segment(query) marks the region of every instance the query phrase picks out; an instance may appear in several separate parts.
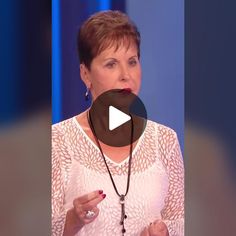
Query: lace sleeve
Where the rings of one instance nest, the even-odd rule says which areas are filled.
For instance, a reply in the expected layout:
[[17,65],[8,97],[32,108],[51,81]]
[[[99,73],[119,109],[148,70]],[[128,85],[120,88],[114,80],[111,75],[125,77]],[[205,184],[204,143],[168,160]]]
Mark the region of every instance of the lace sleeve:
[[64,228],[66,216],[66,211],[64,208],[64,200],[65,170],[64,172],[65,167],[68,163],[67,164],[66,158],[69,159],[69,156],[67,152],[64,144],[62,135],[55,129],[53,127],[52,132],[52,176],[51,174],[52,180],[51,191],[52,197],[51,195],[52,205],[52,236],[59,236],[63,235]]
[[164,164],[166,168],[169,180],[169,187],[167,196],[165,200],[165,205],[161,213],[162,215],[162,219],[168,227],[169,235],[172,236],[184,236],[184,173],[183,160],[178,140],[175,133],[172,138],[173,144],[168,155],[164,159]]

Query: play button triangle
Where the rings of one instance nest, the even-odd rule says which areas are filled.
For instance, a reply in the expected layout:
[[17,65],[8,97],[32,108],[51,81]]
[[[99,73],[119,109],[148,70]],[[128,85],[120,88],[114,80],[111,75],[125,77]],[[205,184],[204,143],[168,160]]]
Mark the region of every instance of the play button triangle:
[[111,131],[118,127],[122,125],[131,119],[131,117],[118,109],[112,106],[109,106],[109,130]]
[[[145,107],[143,103],[139,97],[132,93],[124,93],[119,90],[121,89],[116,89],[112,90],[108,90],[100,95],[93,101],[88,114],[88,119],[91,127],[98,140],[107,145],[115,147],[123,147],[131,144],[131,135],[133,136],[132,141],[134,142],[140,138],[145,129],[147,121],[147,115]],[[101,119],[98,118],[101,116]]]

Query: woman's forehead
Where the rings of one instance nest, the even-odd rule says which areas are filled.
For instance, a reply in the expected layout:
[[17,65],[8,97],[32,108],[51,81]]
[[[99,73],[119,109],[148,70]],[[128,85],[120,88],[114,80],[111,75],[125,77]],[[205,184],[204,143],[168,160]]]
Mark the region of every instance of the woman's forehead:
[[106,39],[106,37],[102,38],[104,39],[97,44],[100,44],[97,49],[97,54],[100,54],[101,52],[111,48],[112,49],[115,51],[119,49],[120,48],[127,48],[128,51],[129,47],[137,47],[137,45],[133,37],[126,35],[111,35],[109,38],[109,35]]
[[137,54],[138,52],[138,50],[136,44],[133,42],[129,42],[131,43],[127,43],[115,44],[117,43],[111,44],[107,47],[102,50],[98,56],[103,57],[109,56],[110,55],[129,54]]

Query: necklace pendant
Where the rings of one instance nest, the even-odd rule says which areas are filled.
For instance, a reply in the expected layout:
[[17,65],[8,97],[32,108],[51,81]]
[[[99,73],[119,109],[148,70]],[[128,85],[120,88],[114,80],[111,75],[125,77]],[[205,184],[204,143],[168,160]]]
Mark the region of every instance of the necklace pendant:
[[125,195],[121,195],[120,200],[120,204],[124,204],[125,202]]
[[121,211],[121,218],[120,225],[122,225],[122,235],[124,235],[126,231],[125,229],[124,222],[124,221],[127,217],[127,215],[125,213],[125,195],[121,195],[120,197]]

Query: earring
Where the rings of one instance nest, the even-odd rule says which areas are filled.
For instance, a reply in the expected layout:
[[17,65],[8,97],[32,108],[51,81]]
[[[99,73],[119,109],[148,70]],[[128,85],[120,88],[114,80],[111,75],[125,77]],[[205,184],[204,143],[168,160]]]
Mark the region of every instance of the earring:
[[89,99],[89,89],[88,87],[85,93],[85,101],[88,101]]

